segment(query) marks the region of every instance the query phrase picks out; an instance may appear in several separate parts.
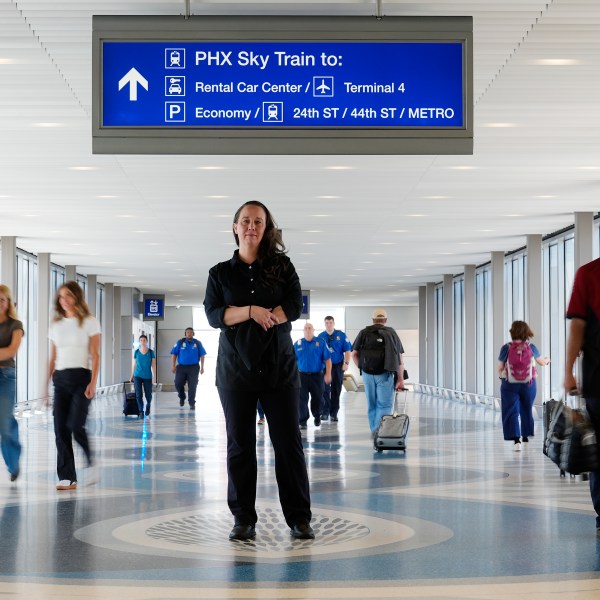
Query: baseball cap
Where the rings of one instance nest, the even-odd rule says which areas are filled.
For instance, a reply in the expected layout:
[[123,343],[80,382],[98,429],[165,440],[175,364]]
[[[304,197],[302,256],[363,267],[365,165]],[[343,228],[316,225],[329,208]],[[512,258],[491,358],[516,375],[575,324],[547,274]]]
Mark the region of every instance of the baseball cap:
[[382,308],[378,308],[373,311],[372,315],[372,319],[387,319],[387,312]]

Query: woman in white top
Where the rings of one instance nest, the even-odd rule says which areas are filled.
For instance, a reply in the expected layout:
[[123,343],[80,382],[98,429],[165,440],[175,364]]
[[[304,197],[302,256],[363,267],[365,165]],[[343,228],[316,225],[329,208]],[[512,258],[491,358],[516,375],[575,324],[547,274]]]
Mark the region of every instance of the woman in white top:
[[55,317],[49,329],[49,337],[52,343],[48,377],[54,382],[54,423],[57,452],[57,470],[59,482],[56,486],[57,490],[68,490],[77,488],[77,479],[73,449],[72,438],[80,445],[87,458],[88,470],[88,483],[95,483],[96,477],[94,470],[91,450],[85,426],[90,402],[94,398],[100,365],[100,324],[91,314],[79,285],[73,281],[69,281],[59,288],[55,302]]

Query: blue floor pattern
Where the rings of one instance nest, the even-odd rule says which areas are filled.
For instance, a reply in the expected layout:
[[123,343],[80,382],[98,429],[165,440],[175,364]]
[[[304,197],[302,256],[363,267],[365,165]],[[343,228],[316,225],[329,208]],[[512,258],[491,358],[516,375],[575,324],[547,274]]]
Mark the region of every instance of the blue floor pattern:
[[410,393],[407,412],[412,416],[407,452],[374,452],[368,430],[364,393],[343,392],[340,422],[311,426],[303,435],[311,485],[315,541],[292,540],[280,511],[267,426],[257,426],[257,451],[259,467],[257,540],[231,543],[227,538],[233,520],[226,506],[225,427],[214,387],[201,387],[196,412],[179,407],[175,393],[159,393],[149,420],[123,418],[119,396],[94,400],[88,426],[99,461],[100,482],[85,487],[86,470],[82,468],[78,490],[56,492],[55,454],[51,415],[43,410],[26,410],[18,417],[23,445],[22,475],[16,485],[0,482],[0,595],[9,598],[61,598],[66,585],[71,597],[150,598],[369,598],[507,598],[523,592],[540,599],[561,591],[561,598],[600,598],[600,551],[587,484],[579,479],[560,478],[557,469],[542,454],[539,434],[521,454],[503,441],[499,416],[493,409]]

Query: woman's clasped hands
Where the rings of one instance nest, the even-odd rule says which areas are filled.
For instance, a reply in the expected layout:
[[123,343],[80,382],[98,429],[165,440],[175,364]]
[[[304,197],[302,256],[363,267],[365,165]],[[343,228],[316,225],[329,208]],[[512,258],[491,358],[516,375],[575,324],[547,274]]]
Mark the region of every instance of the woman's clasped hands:
[[272,309],[270,309],[252,305],[250,312],[250,317],[266,331],[270,329],[274,326],[280,323],[279,319],[272,311]]

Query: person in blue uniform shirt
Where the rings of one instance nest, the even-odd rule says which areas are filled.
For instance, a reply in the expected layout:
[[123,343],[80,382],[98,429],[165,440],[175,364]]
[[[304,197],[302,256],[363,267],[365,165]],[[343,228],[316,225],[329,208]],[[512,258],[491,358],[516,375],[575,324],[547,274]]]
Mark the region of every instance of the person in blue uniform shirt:
[[333,316],[326,316],[324,320],[325,330],[317,336],[324,341],[329,347],[331,354],[331,383],[324,383],[324,389],[321,406],[321,420],[328,420],[330,416],[333,422],[338,421],[338,416],[340,396],[344,377],[344,372],[348,369],[351,353],[352,346],[347,336],[343,331],[335,329],[335,322]]
[[194,338],[194,332],[193,328],[189,327],[185,331],[185,337],[177,341],[171,351],[172,359],[172,372],[175,373],[175,385],[180,401],[180,407],[184,406],[186,398],[185,389],[186,382],[188,386],[188,399],[190,410],[195,410],[196,395],[196,391],[200,374],[204,374],[204,364],[206,352],[200,341]]
[[[315,426],[321,426],[321,401],[324,383],[329,384],[331,380],[331,354],[326,342],[314,336],[314,326],[307,322],[304,327],[304,337],[297,341],[294,345],[301,382],[299,405],[299,422],[302,429],[306,428],[309,415],[308,407],[309,393],[310,395],[310,409],[313,416]],[[323,364],[325,364],[325,375],[323,376]]]

